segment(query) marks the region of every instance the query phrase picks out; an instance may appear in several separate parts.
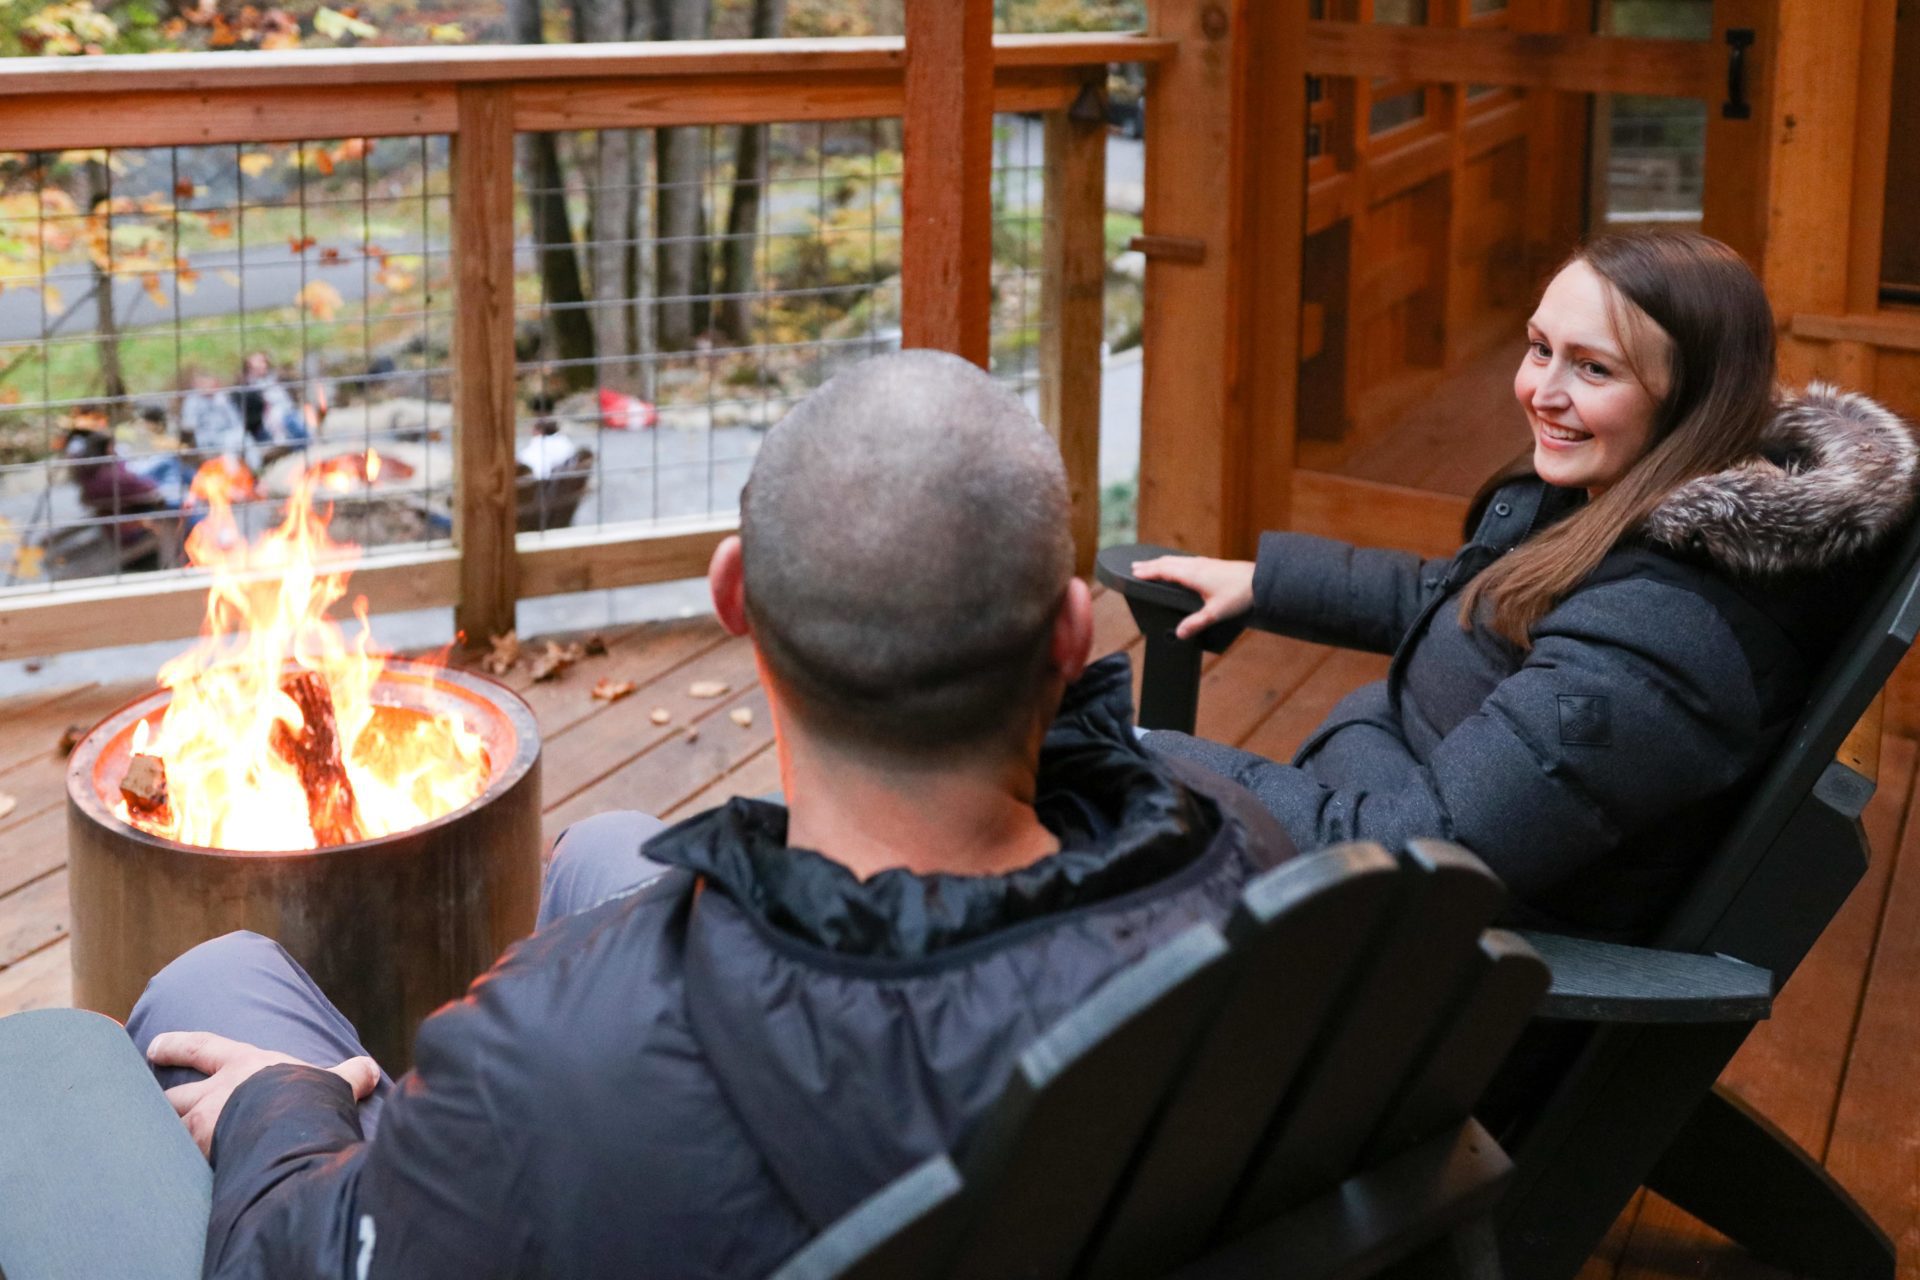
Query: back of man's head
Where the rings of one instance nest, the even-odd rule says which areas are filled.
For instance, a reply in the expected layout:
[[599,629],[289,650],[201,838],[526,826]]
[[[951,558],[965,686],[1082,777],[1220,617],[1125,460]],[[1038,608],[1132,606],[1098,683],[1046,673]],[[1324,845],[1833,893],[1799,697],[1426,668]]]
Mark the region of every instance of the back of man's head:
[[796,716],[841,749],[878,758],[965,754],[1028,733],[1046,680],[1052,630],[1073,565],[1066,480],[1056,447],[1017,397],[963,359],[932,351],[910,351],[870,360],[835,377],[795,408],[763,441],[742,505],[744,595],[759,652]]

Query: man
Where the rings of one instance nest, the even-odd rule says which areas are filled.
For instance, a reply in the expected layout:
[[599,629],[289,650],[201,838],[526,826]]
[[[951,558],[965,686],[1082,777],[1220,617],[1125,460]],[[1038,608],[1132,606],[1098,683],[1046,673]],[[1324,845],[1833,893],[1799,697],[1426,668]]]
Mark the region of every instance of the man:
[[[272,943],[240,934],[199,947],[156,978],[129,1026],[158,1068],[209,1073],[169,1094],[215,1165],[209,1275],[293,1277],[757,1276],[926,1154],[952,1147],[992,1101],[1022,1048],[1113,973],[1198,919],[1223,918],[1244,882],[1292,851],[1261,810],[1231,784],[1149,759],[1132,735],[1125,661],[1087,666],[1092,627],[1088,586],[1072,577],[1065,480],[1053,445],[1016,398],[955,357],[912,351],[862,364],[817,391],[766,437],[742,504],[741,534],[718,547],[709,573],[716,611],[729,631],[750,636],[774,721],[786,806],[740,799],[669,829],[637,814],[601,815],[563,837],[549,873],[542,928],[420,1029],[413,1073],[386,1088],[338,1016]],[[288,1061],[296,1045],[331,1072]]]

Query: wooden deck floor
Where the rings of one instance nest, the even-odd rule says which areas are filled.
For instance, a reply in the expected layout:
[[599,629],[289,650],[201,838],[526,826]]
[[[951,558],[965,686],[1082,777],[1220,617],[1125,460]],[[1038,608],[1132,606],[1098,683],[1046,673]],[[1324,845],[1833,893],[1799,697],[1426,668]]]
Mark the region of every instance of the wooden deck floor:
[[[1866,818],[1876,858],[1872,871],[1731,1067],[1726,1079],[1829,1166],[1901,1245],[1901,1276],[1920,1280],[1920,876],[1920,826],[1907,822],[1918,753],[1913,739],[1889,738],[1884,745],[1881,785]],[[707,620],[608,631],[609,654],[584,661],[559,682],[534,685],[519,671],[513,680],[536,710],[544,737],[543,778],[548,840],[571,820],[608,808],[640,808],[672,817],[778,785],[770,727],[749,650]],[[88,727],[140,689],[86,684],[0,702],[0,793],[16,802],[0,818],[0,1014],[69,1001],[63,764],[54,747],[66,726]],[[1200,732],[1284,758],[1344,692],[1383,673],[1385,660],[1252,633],[1205,671]],[[1773,1275],[1655,1197],[1643,1195],[1623,1216],[1583,1280],[1708,1276],[1743,1278]],[[1102,652],[1133,646],[1138,639],[1117,596],[1101,596],[1096,640]],[[602,676],[639,684],[637,693],[612,706],[592,699],[588,690]],[[697,681],[725,681],[730,691],[719,699],[694,700],[688,688]],[[751,710],[751,725],[736,724],[731,712]],[[666,725],[651,723],[655,707],[670,713]]]

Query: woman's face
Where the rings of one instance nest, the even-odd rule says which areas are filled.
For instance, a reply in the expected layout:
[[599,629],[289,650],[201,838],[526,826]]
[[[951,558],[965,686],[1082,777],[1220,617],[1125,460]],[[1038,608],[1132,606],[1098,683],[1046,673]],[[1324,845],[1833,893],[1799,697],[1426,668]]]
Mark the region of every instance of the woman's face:
[[[1514,391],[1533,432],[1535,473],[1558,487],[1584,488],[1594,497],[1616,482],[1650,448],[1654,419],[1667,382],[1666,337],[1649,321],[1634,327],[1646,335],[1630,363],[1609,303],[1611,287],[1582,260],[1565,267],[1549,285],[1528,325],[1528,348],[1515,377]],[[1645,385],[1635,369],[1655,385]]]

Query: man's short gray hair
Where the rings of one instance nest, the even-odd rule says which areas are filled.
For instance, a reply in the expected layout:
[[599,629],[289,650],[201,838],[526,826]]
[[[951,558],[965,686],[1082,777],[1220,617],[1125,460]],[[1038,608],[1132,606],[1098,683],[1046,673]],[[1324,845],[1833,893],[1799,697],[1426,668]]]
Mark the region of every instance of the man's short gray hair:
[[1073,568],[1066,479],[1056,446],[1018,398],[965,360],[934,351],[909,351],[865,361],[819,387],[766,436],[743,498],[741,523],[746,604],[761,654],[808,724],[848,748],[926,754],[974,746],[1028,725],[1047,658],[1053,623]]

